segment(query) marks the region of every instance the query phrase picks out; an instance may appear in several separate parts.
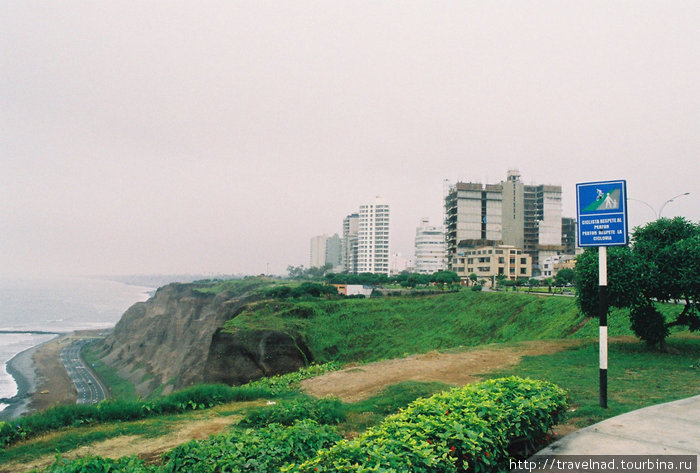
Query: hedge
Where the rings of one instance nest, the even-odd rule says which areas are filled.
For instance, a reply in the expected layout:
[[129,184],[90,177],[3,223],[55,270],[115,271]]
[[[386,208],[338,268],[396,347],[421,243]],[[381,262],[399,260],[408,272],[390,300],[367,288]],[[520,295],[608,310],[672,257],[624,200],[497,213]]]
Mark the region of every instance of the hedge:
[[280,401],[275,404],[251,410],[238,425],[245,427],[260,427],[274,423],[284,425],[291,425],[298,420],[310,419],[322,424],[337,424],[347,419],[342,404],[338,399],[330,398],[320,399],[307,398],[284,401]]
[[325,425],[321,425],[312,420],[302,420],[295,423],[290,427],[274,424],[258,429],[237,430],[226,434],[215,435],[204,441],[191,441],[175,448],[163,456],[166,462],[157,472],[174,473],[178,472],[199,473],[226,472],[230,473],[247,472],[258,472],[263,473],[279,471],[285,464],[302,462],[316,455],[320,449],[327,448],[337,442],[340,438],[335,428]]
[[352,440],[343,440],[309,460],[298,465],[288,465],[282,472],[309,473],[349,471],[353,472],[444,473],[472,471],[476,473],[507,470],[508,448],[512,442],[520,440],[539,441],[552,426],[562,420],[566,407],[566,392],[549,382],[512,377],[490,380],[437,394],[429,398],[416,400],[399,413],[388,417],[379,425],[369,429],[362,435]]

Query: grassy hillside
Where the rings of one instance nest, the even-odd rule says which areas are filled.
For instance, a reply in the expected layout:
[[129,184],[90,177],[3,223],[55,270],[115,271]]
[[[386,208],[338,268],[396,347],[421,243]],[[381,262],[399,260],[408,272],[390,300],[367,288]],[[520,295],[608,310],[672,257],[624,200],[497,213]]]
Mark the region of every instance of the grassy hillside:
[[[303,335],[316,361],[371,361],[402,356],[411,353],[418,353],[498,342],[566,338],[598,322],[586,320],[577,307],[573,298],[465,291],[443,295],[362,299],[302,301],[264,301],[251,306],[237,317],[227,322],[224,329],[231,332],[264,329],[272,329],[298,333]],[[611,328],[611,335],[626,335],[630,333],[624,322]],[[593,335],[597,334],[597,329],[587,329]]]
[[[573,298],[510,293],[465,291],[429,296],[410,296],[363,299],[266,300],[249,305],[240,315],[225,324],[226,331],[280,330],[302,334],[317,362],[366,362],[437,350],[446,351],[469,347],[491,350],[519,346],[519,341],[569,338],[592,339],[554,353],[525,357],[517,364],[472,373],[483,378],[515,374],[554,382],[568,391],[570,398],[569,422],[581,426],[640,407],[696,394],[700,372],[700,337],[674,335],[669,344],[676,353],[662,354],[651,350],[632,338],[610,341],[609,409],[598,408],[597,326],[598,321],[585,319],[580,313]],[[212,433],[238,434],[255,419],[314,411],[306,407],[310,399],[298,390],[298,383],[305,375],[295,373],[279,378],[266,378],[242,389],[259,389],[260,393],[241,401],[221,404],[181,400],[182,409],[160,415],[151,403],[165,403],[164,399],[134,402],[148,405],[137,409],[141,416],[132,416],[116,422],[97,420],[97,416],[72,418],[41,436],[33,436],[0,449],[0,473],[26,471],[36,458],[34,466],[42,468],[52,462],[56,453],[79,456],[86,454],[73,448],[90,446],[90,451],[103,456],[138,455],[157,465],[166,463],[160,455],[193,438],[205,439]],[[341,436],[353,436],[379,423],[384,417],[418,397],[426,397],[447,387],[443,382],[405,381],[388,387],[370,398],[337,406],[344,418],[336,427]],[[631,335],[626,311],[616,310],[609,315],[610,336]],[[255,281],[242,280],[202,286],[201,290],[215,293],[238,289]],[[205,440],[185,446],[192,449],[210,446]],[[89,407],[102,413],[110,403]],[[50,419],[49,412],[36,417]],[[667,305],[664,312],[678,309]],[[213,388],[199,387],[192,392]],[[259,290],[256,285],[245,289]],[[56,469],[50,471],[83,471]]]

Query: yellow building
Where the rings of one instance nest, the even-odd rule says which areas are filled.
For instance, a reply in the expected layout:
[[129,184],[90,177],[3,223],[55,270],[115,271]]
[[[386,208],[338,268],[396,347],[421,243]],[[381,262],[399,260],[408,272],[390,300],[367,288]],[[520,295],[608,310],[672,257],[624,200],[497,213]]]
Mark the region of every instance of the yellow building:
[[522,278],[530,278],[532,274],[532,258],[521,249],[508,245],[497,245],[474,248],[462,248],[452,260],[452,269],[466,282],[471,274],[475,274],[480,279],[487,280],[491,285],[499,275],[503,275],[506,279],[515,280]]

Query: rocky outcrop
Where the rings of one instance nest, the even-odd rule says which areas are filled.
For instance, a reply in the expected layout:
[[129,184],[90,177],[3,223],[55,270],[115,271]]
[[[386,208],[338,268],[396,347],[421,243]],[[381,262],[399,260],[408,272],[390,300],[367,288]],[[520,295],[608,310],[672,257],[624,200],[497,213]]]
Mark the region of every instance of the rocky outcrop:
[[102,361],[116,369],[119,376],[134,384],[138,395],[145,396],[157,389],[164,394],[193,384],[219,382],[239,384],[267,375],[293,371],[310,362],[308,350],[299,337],[273,331],[247,331],[245,335],[224,333],[220,329],[226,321],[238,315],[246,305],[258,299],[249,288],[244,292],[224,291],[216,295],[198,290],[201,286],[190,284],[172,284],[159,289],[148,301],[136,304],[126,311],[112,332],[102,343]]
[[214,334],[205,365],[204,376],[210,382],[222,383],[234,385],[242,384],[254,379],[295,371],[306,364],[311,355],[300,337],[280,332],[268,330],[261,330],[229,333],[218,330]]

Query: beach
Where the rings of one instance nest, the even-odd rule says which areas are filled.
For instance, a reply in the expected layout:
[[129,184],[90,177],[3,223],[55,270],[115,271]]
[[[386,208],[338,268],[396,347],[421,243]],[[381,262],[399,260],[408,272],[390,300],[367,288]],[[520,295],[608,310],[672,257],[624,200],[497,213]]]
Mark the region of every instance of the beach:
[[9,420],[31,412],[45,409],[56,404],[68,404],[75,403],[77,397],[75,389],[60,360],[60,352],[72,339],[73,335],[62,335],[23,351],[7,362],[7,371],[14,379],[17,385],[17,394],[8,401],[9,406],[0,412],[0,420]]

